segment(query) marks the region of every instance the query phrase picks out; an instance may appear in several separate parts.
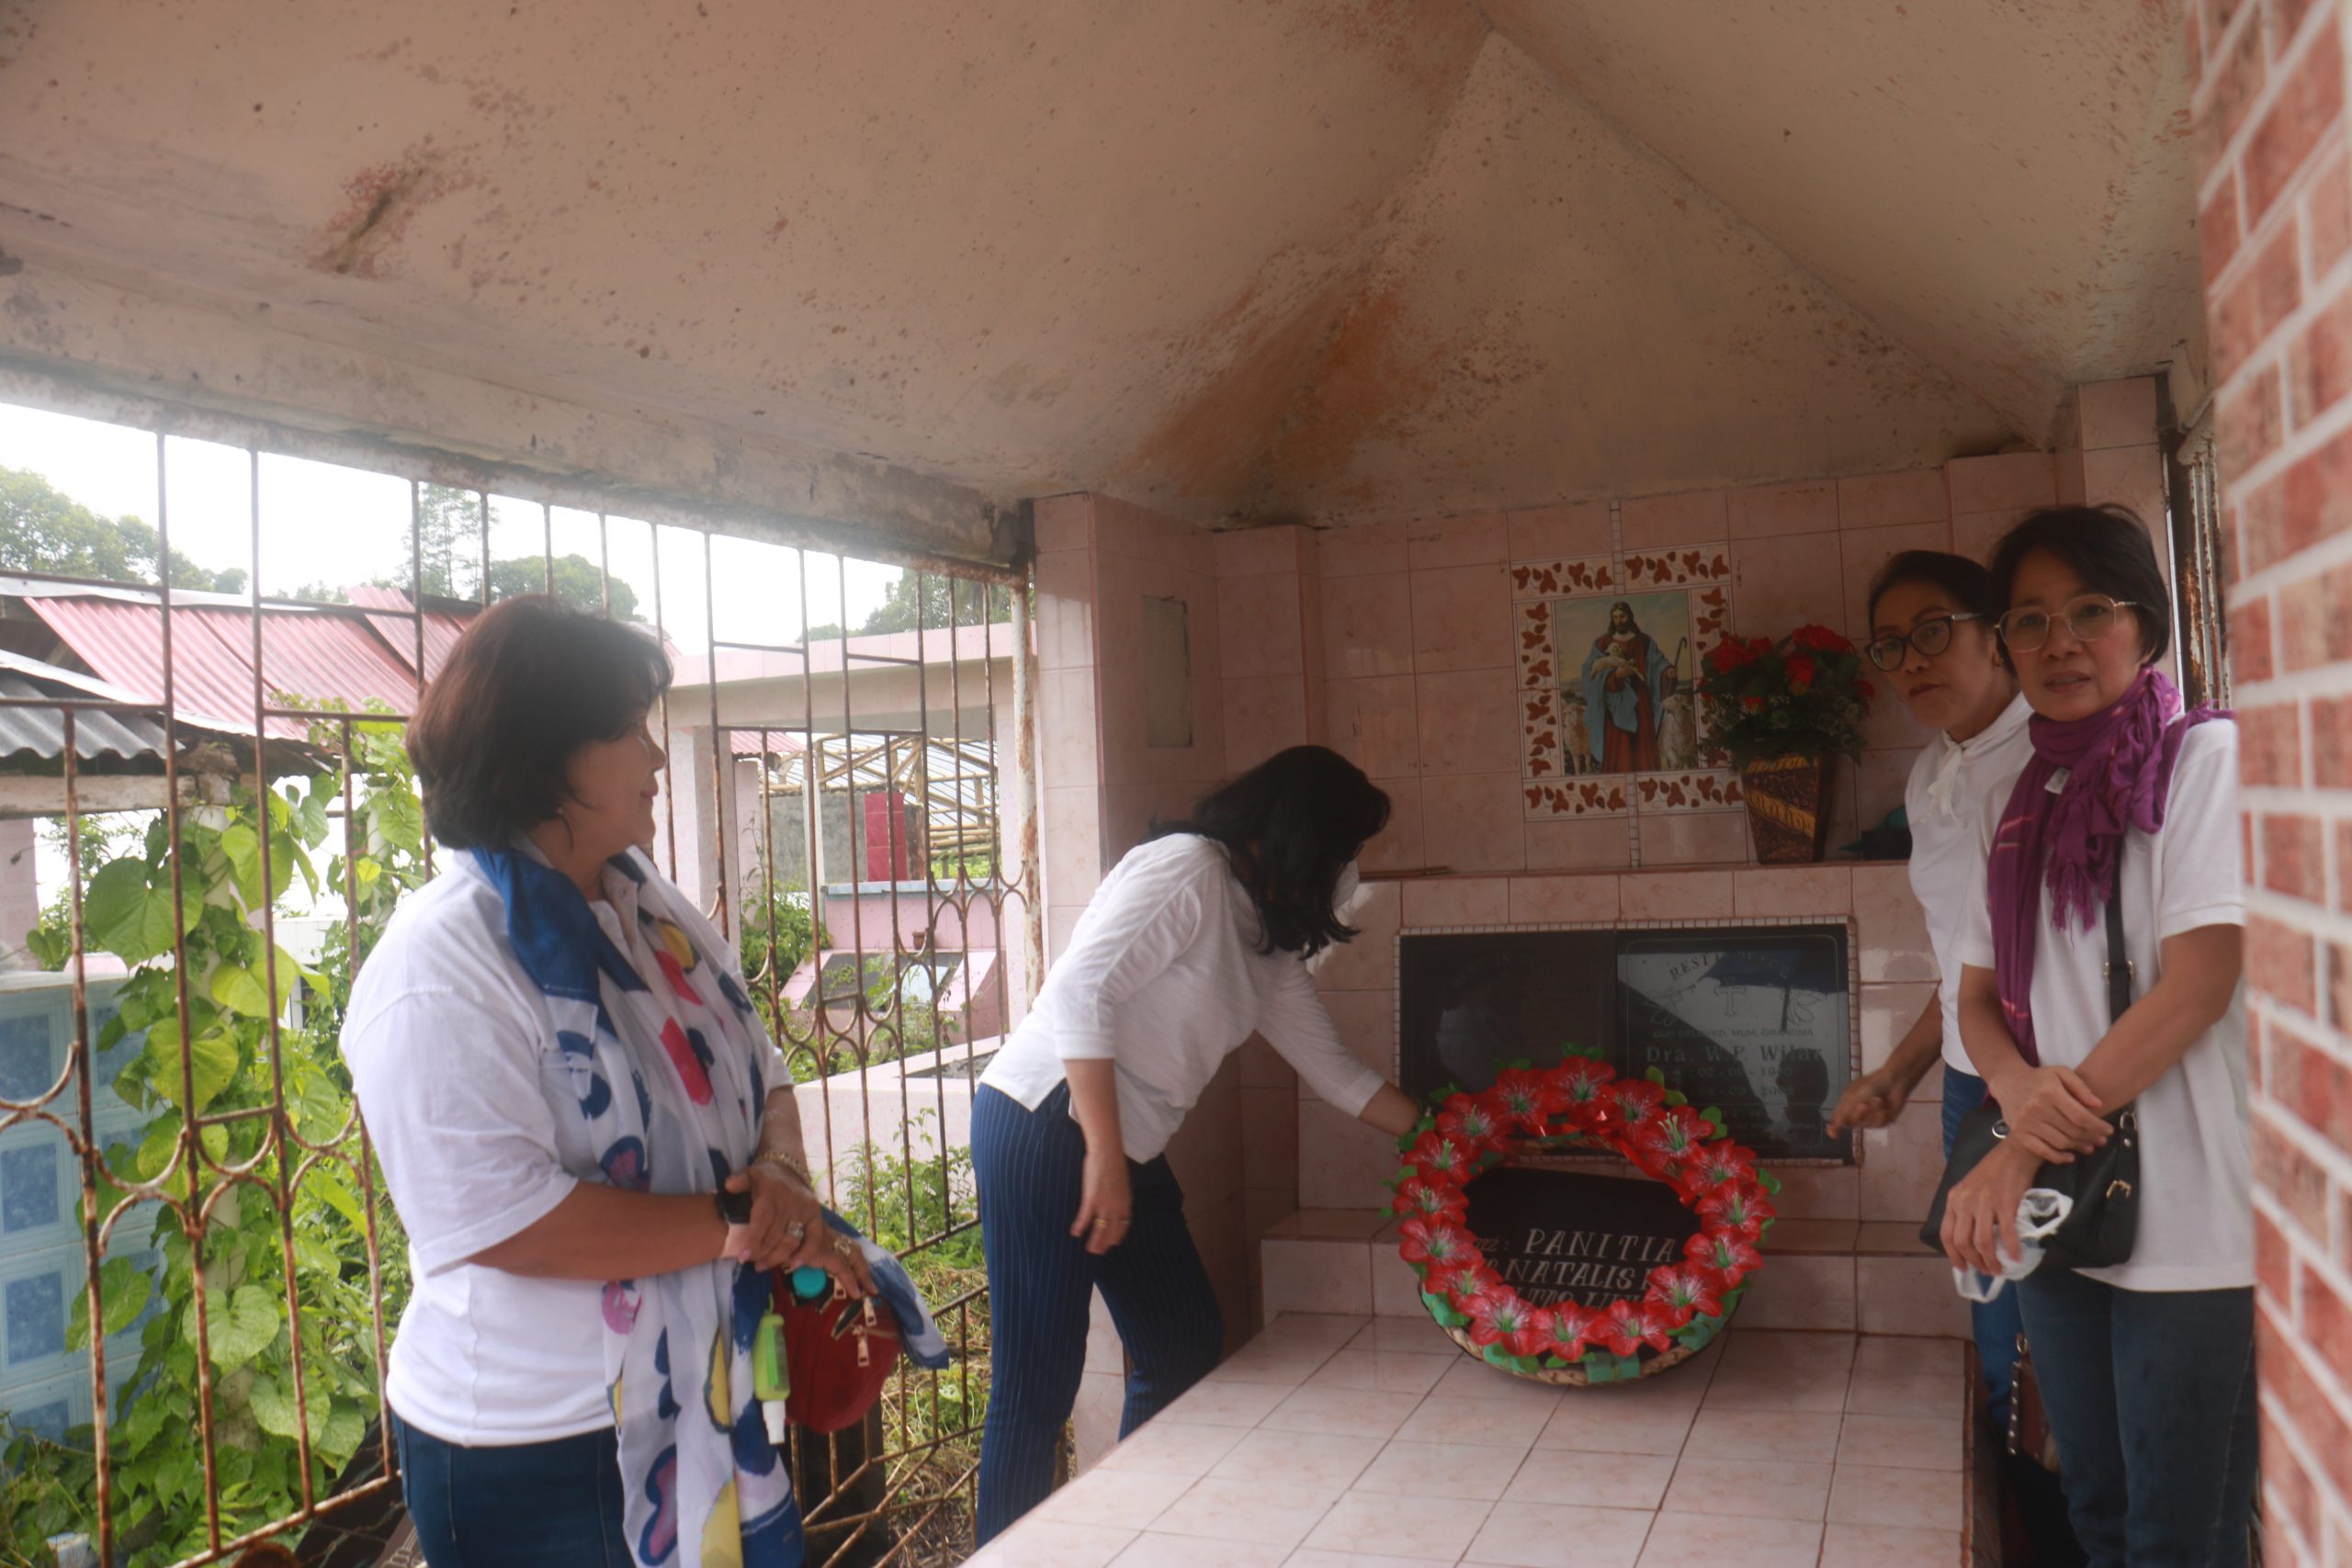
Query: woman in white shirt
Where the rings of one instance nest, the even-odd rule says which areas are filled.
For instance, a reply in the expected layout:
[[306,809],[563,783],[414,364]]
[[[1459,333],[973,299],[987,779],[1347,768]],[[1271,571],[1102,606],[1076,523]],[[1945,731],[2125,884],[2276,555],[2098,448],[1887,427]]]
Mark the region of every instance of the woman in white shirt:
[[1316,993],[1306,961],[1354,933],[1334,915],[1352,892],[1354,855],[1387,821],[1388,798],[1336,752],[1306,745],[1283,751],[1199,802],[1191,821],[1166,828],[1123,858],[1100,886],[1030,1013],[984,1074],[973,1105],[973,1148],[991,1299],[993,1373],[979,1476],[978,1538],[984,1544],[1034,1506],[1051,1490],[1056,1448],[1080,1384],[1091,1292],[1101,1290],[1131,1360],[1121,1437],[1155,1415],[1214,1367],[1223,1346],[1222,1313],[1185,1225],[1182,1194],[1162,1150],[1226,1057],[1257,1032],[1283,1054],[1320,1099],[1395,1136],[1417,1122],[1413,1102],[1346,1049]]
[[[2116,1267],[2069,1271],[2044,1265],[2018,1281],[2027,1337],[2058,1447],[2073,1526],[2093,1568],[2235,1568],[2246,1562],[2256,1450],[2251,1174],[2241,966],[2242,890],[2235,727],[2211,710],[2182,716],[2177,694],[2156,667],[2170,640],[2166,582],[2141,523],[2120,509],[2067,507],[2028,516],[1998,546],[1991,569],[2007,602],[2000,635],[2035,716],[2029,727],[2034,755],[2008,790],[1996,792],[1983,896],[1971,900],[1962,942],[1961,1024],[1967,1051],[2003,1111],[2008,1134],[1950,1194],[1942,1239],[1954,1265],[2001,1275],[2001,1257],[2022,1258],[2015,1229],[2019,1201],[2045,1162],[2071,1160],[2105,1144],[2128,1107],[2139,1138],[2138,1227],[2130,1258]],[[2103,925],[2110,898],[2120,911],[2134,1000],[2110,1020]]]
[[368,1131],[410,1243],[414,1286],[391,1348],[387,1389],[410,1514],[432,1568],[616,1568],[682,1561],[786,1568],[802,1562],[800,1516],[752,1391],[750,1347],[775,1266],[820,1265],[861,1295],[872,1287],[865,1256],[829,1224],[808,1181],[790,1077],[741,987],[737,956],[644,853],[665,759],[646,717],[670,680],[668,658],[651,637],[535,595],[500,603],[469,626],[423,697],[407,734],[433,835],[453,853],[438,878],[402,903],[358,976],[341,1042]]

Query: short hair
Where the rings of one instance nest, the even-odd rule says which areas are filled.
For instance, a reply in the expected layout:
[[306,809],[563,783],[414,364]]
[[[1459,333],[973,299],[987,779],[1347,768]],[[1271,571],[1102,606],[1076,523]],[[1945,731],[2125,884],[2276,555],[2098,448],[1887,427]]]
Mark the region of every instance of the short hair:
[[1986,567],[1966,557],[1941,551],[1917,549],[1901,552],[1886,562],[1870,584],[1864,639],[1876,625],[1876,613],[1883,597],[1899,586],[1924,585],[1939,590],[1955,608],[1980,616],[1989,631],[2004,607],[2003,598]]
[[479,615],[458,640],[442,669],[424,689],[406,732],[406,747],[417,771],[427,823],[436,840],[452,848],[504,848],[528,829],[556,816],[569,793],[568,764],[580,747],[623,737],[671,684],[673,666],[659,642],[639,630],[588,614],[548,595],[507,598]]
[[2004,613],[2011,606],[2016,576],[2027,558],[2037,551],[2051,554],[2074,570],[2086,589],[2132,604],[2140,630],[2143,662],[2160,659],[2169,649],[2172,619],[2169,586],[2146,527],[2137,514],[2118,504],[2068,505],[2036,510],[2018,522],[1996,545],[1989,565]]

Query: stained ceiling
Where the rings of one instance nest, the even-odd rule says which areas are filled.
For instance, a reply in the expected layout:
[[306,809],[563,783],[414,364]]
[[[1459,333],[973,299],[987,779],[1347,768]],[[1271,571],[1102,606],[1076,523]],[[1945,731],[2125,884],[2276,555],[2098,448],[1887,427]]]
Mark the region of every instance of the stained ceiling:
[[1374,518],[1910,464],[2049,437],[2064,386],[2201,358],[2183,68],[2161,0],[1198,0],[1148,6],[1075,0],[454,4],[262,6],[214,0],[0,0],[0,251],[172,293],[504,389],[879,459],[1004,498],[1100,489],[1206,521]]

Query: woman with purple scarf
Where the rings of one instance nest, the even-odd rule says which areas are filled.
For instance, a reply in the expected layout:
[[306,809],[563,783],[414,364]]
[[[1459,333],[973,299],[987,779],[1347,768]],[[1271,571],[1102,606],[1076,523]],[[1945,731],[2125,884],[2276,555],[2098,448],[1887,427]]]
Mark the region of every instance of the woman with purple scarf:
[[[2098,1269],[2038,1269],[2018,1281],[2027,1338],[2058,1446],[2072,1525],[2095,1568],[2231,1568],[2245,1562],[2256,1445],[2250,1158],[2241,964],[2243,912],[2235,726],[2213,710],[2182,714],[2179,694],[2157,667],[2170,642],[2168,589],[2143,525],[2120,508],[2063,507],[2029,515],[1998,546],[1990,569],[2007,607],[1999,623],[2003,648],[2031,708],[2031,757],[2012,785],[1993,790],[1984,888],[1962,935],[1961,1026],[1966,1051],[2003,1111],[2010,1134],[1951,1190],[1942,1240],[1954,1265],[1997,1277],[2020,1256],[2018,1208],[2044,1162],[2067,1162],[2105,1144],[2127,1106],[2135,1120],[2141,1160],[2136,1240],[2127,1262]],[[2110,1021],[2105,926],[2109,900],[2120,903],[2133,1005]]]

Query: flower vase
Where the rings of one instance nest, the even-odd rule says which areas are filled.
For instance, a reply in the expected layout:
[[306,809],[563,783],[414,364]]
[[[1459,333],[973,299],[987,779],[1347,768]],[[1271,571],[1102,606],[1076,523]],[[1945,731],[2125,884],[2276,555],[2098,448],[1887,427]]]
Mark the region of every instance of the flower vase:
[[1743,794],[1747,808],[1757,861],[1766,865],[1818,863],[1824,856],[1829,818],[1830,790],[1836,753],[1826,752],[1816,757],[1795,753],[1748,761],[1742,769]]

